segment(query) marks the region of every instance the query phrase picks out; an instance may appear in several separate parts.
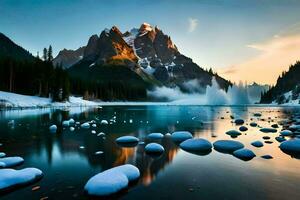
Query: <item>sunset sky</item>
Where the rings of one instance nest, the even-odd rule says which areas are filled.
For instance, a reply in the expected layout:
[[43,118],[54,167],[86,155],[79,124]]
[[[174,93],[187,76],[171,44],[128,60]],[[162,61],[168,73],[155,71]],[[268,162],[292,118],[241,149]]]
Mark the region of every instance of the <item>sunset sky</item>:
[[93,34],[99,34],[104,28],[116,25],[124,32],[134,27],[139,27],[141,23],[147,22],[153,25],[158,25],[165,33],[169,35],[182,53],[191,58],[203,68],[212,68],[226,78],[236,82],[242,81],[274,84],[279,74],[291,64],[300,59],[300,1],[296,0],[187,0],[151,0],[104,0],[100,1],[94,0],[81,1],[77,0],[54,0],[50,1],[32,0],[0,0],[0,31],[34,54],[50,44],[53,46],[55,55],[63,48],[74,49],[86,44],[89,37]]

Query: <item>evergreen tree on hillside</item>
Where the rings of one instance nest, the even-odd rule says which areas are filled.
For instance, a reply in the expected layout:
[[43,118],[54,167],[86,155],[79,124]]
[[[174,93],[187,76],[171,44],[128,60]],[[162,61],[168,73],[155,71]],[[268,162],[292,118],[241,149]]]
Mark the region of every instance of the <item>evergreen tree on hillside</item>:
[[50,45],[48,49],[48,56],[47,54],[48,58],[48,60],[50,63],[53,59],[53,55],[52,46]]
[[43,60],[46,61],[48,57],[48,52],[46,48],[44,48],[43,51]]

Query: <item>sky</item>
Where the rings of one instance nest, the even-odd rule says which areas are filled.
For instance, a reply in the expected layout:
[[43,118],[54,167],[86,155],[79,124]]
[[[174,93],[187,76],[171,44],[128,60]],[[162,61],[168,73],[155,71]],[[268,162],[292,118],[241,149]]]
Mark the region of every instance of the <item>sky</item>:
[[200,66],[206,69],[211,68],[220,75],[234,82],[245,81],[249,83],[254,81],[263,84],[274,84],[278,76],[292,64],[300,59],[300,1],[296,0],[160,0],[55,0],[48,1],[38,0],[0,0],[0,31],[17,43],[34,54],[51,44],[56,55],[62,48],[73,49],[86,45],[89,37],[94,34],[100,34],[102,30],[116,25],[123,32],[139,26],[144,22],[156,25],[169,35],[181,53],[191,58]]

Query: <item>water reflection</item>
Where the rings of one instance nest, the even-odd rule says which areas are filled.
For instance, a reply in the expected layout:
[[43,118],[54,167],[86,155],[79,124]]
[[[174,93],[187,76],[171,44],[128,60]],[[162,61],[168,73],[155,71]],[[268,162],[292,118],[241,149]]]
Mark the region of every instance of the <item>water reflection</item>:
[[[272,169],[275,174],[288,173],[300,178],[300,174],[297,170],[298,160],[294,159],[280,150],[274,135],[269,135],[274,144],[266,144],[261,150],[249,145],[256,140],[260,140],[265,134],[259,132],[259,127],[252,127],[247,124],[255,121],[260,127],[268,127],[280,120],[289,119],[292,113],[299,112],[293,108],[229,107],[173,106],[158,106],[116,107],[110,107],[70,110],[49,110],[31,114],[29,112],[20,115],[0,112],[0,142],[4,144],[0,149],[10,155],[22,155],[26,161],[24,166],[32,166],[40,168],[48,174],[40,183],[51,186],[53,181],[52,177],[57,177],[57,171],[62,182],[52,188],[65,187],[71,184],[76,189],[81,191],[86,180],[93,175],[103,170],[116,166],[128,163],[135,165],[140,169],[141,177],[137,187],[143,194],[147,194],[145,188],[158,184],[156,180],[159,174],[165,174],[175,168],[180,171],[180,169],[193,170],[188,167],[180,167],[201,159],[207,159],[207,165],[229,167],[236,169],[243,162],[230,155],[221,154],[214,150],[201,155],[182,151],[167,136],[160,140],[154,140],[164,146],[165,152],[159,157],[152,157],[145,154],[144,148],[147,143],[155,141],[147,139],[147,135],[152,132],[168,133],[181,130],[189,131],[196,137],[204,138],[212,142],[222,139],[231,139],[225,132],[229,130],[238,128],[232,121],[232,117],[244,119],[249,130],[233,140],[241,141],[248,149],[254,150],[258,157],[269,153],[275,158],[267,161],[257,158],[246,163],[257,171],[266,171]],[[75,132],[70,131],[68,127],[61,127],[61,122],[72,117],[77,122],[81,123],[93,120],[97,122],[97,128],[82,129],[79,125],[75,125]],[[146,143],[133,147],[121,147],[115,143],[116,138],[125,135],[133,135]],[[7,196],[16,199],[22,196],[33,195],[29,192],[19,191]],[[58,124],[58,131],[54,134],[49,132],[48,128],[52,124]],[[49,196],[60,196],[49,188],[42,190]],[[75,193],[73,189],[69,194],[66,190],[60,197],[70,197]],[[13,129],[8,124],[8,120],[15,120]],[[253,114],[258,112],[262,113],[262,117],[254,117]],[[99,124],[104,119],[113,124]],[[105,138],[96,135],[101,132],[105,132]],[[92,134],[90,130],[96,130],[97,134]],[[98,151],[103,151],[103,154],[94,154]],[[230,176],[218,175],[226,179]],[[77,193],[79,197],[85,196]],[[172,173],[176,176],[176,170]],[[155,191],[159,193],[159,187]]]

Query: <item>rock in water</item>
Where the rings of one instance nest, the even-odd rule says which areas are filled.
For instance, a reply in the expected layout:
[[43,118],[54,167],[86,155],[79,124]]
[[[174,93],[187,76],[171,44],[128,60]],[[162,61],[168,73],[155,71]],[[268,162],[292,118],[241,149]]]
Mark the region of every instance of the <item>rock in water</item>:
[[111,195],[118,192],[127,187],[128,187],[129,182],[136,180],[140,177],[140,174],[139,169],[132,165],[128,164],[120,166],[119,166],[102,172],[96,175],[89,179],[84,188],[84,189],[89,195],[96,196],[106,196]]
[[6,156],[6,153],[2,152],[0,152],[0,158],[2,158]]
[[270,155],[264,155],[262,156],[261,157],[261,158],[266,159],[272,159],[274,158]]
[[0,167],[7,168],[13,167],[21,164],[25,161],[24,160],[22,157],[17,157],[17,156],[15,157],[10,157],[0,158]]
[[108,123],[108,121],[106,120],[101,120],[101,122],[99,123],[107,125]]
[[279,146],[282,151],[286,153],[296,157],[299,158],[300,158],[300,139],[293,139],[291,140],[285,141],[280,144],[280,146]]
[[175,131],[177,132],[173,132],[171,136],[172,140],[177,143],[180,143],[184,141],[193,137],[191,133],[187,131]]
[[257,123],[253,122],[251,122],[250,125],[252,127],[256,127],[257,125]]
[[232,137],[236,137],[242,134],[238,131],[236,130],[229,130],[231,131],[227,131],[226,134],[231,136]]
[[57,130],[57,126],[55,125],[51,125],[49,128],[50,132],[55,133]]
[[274,138],[279,142],[282,142],[287,140],[283,137],[279,136]]
[[201,151],[205,152],[206,151],[210,151],[212,147],[211,143],[207,140],[203,139],[189,139],[187,140],[186,140],[181,143],[180,144],[180,148],[187,151],[193,151],[198,152],[196,151]]
[[242,119],[237,119],[233,122],[237,125],[241,125],[244,124],[244,120]]
[[139,139],[133,136],[123,136],[116,139],[117,144],[118,143],[138,143],[139,141]]
[[281,136],[292,136],[293,134],[293,132],[289,130],[282,130],[280,133]]
[[265,145],[260,141],[255,141],[251,143],[251,145],[257,147],[261,147]]
[[13,189],[16,187],[22,186],[33,182],[36,181],[42,177],[43,175],[42,171],[38,170],[40,169],[32,168],[27,168],[19,170],[9,169],[0,169],[0,192],[5,191],[12,189]]
[[243,147],[245,146],[241,143],[237,141],[231,140],[219,140],[213,143],[214,149],[220,152],[229,153],[231,153],[239,149],[245,148]]
[[242,126],[238,129],[243,132],[244,132],[248,130],[249,129],[245,126]]
[[86,129],[90,128],[90,124],[88,122],[84,122],[86,123],[81,124],[81,128],[85,128]]
[[240,149],[233,152],[233,155],[238,158],[245,161],[248,161],[252,159],[256,156],[251,150],[243,148],[244,149]]
[[160,154],[164,152],[164,150],[163,146],[159,145],[161,144],[155,143],[150,143],[146,145],[145,148],[145,152],[151,154]]
[[163,134],[159,133],[150,133],[147,137],[150,139],[161,139],[165,136]]
[[260,131],[264,133],[276,133],[277,131],[277,129],[273,128],[261,128]]

